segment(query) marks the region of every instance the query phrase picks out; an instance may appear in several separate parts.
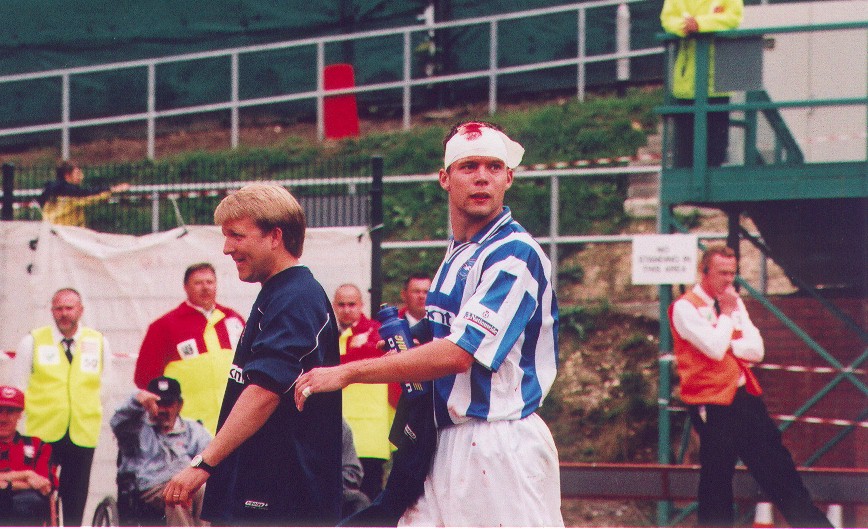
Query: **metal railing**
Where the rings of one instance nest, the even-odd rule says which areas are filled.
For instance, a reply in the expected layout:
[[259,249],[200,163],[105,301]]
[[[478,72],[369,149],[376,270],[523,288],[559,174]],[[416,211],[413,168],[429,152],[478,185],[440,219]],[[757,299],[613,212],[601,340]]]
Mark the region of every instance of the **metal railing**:
[[[133,233],[157,232],[186,224],[210,223],[214,206],[226,194],[250,182],[245,180],[220,180],[211,182],[171,182],[132,185],[129,190],[111,199],[112,203],[88,207],[106,210],[100,217],[110,217],[122,225],[137,220],[146,224],[124,232]],[[368,170],[314,177],[288,173],[288,168],[279,168],[276,173],[261,177],[293,189],[308,213],[309,226],[350,225],[371,225],[370,208],[374,208],[373,179]],[[545,228],[534,230],[535,239],[546,248],[553,266],[552,283],[557,290],[559,254],[562,247],[593,243],[612,244],[631,244],[634,234],[577,234],[564,225],[561,215],[563,205],[560,190],[564,183],[574,179],[595,180],[609,180],[660,172],[660,165],[553,169],[520,169],[515,172],[517,180],[548,180],[548,219]],[[28,188],[0,194],[0,199],[6,196],[14,197],[15,219],[42,219],[36,200],[42,189]],[[385,233],[380,246],[385,251],[433,249],[446,248],[448,239],[404,240],[387,240],[390,234]],[[399,186],[437,183],[437,174],[382,176],[383,185],[393,189]],[[702,240],[721,240],[727,238],[725,233],[701,232],[696,235]],[[765,291],[765,276],[761,273],[758,289]],[[444,213],[443,233],[448,233],[449,227]],[[7,165],[3,168],[14,173],[14,168]],[[197,207],[191,204],[208,203]]]
[[[57,131],[61,132],[61,154],[64,160],[70,157],[70,136],[73,129],[145,121],[147,128],[147,158],[155,159],[156,128],[158,119],[223,111],[230,111],[230,146],[236,148],[240,140],[240,111],[246,108],[307,100],[315,100],[318,137],[322,139],[325,131],[324,102],[327,96],[401,90],[403,126],[409,129],[413,104],[411,88],[476,79],[488,79],[488,110],[493,113],[497,109],[498,81],[501,76],[572,66],[576,67],[576,93],[580,101],[584,99],[586,87],[586,68],[589,64],[615,61],[618,80],[629,80],[629,59],[663,54],[663,47],[630,50],[629,12],[627,4],[646,0],[602,0],[446,22],[424,22],[418,25],[233,48],[97,65],[0,76],[0,85],[24,81],[59,79],[61,84],[60,97],[61,118],[59,122],[46,123],[0,129],[0,137]],[[554,14],[574,14],[576,18],[577,53],[575,57],[513,66],[499,66],[498,27],[501,22],[545,16]],[[350,88],[328,90],[324,89],[325,49],[327,44],[342,43],[391,36],[402,36],[402,77],[398,81],[363,84]],[[481,70],[425,76],[413,78],[413,34],[486,25],[489,37],[488,67]],[[80,75],[133,69],[145,69],[147,77],[146,111],[86,119],[72,119],[71,77]],[[163,65],[222,58],[230,61],[229,97],[226,101],[157,110],[157,68]],[[316,79],[316,88],[312,90],[244,99],[240,97],[241,62],[244,58],[267,52],[311,47],[315,49],[315,64],[299,63],[296,67],[303,71],[313,69],[310,76]],[[585,44],[587,10],[619,5],[615,16],[617,49],[615,53],[588,55]]]

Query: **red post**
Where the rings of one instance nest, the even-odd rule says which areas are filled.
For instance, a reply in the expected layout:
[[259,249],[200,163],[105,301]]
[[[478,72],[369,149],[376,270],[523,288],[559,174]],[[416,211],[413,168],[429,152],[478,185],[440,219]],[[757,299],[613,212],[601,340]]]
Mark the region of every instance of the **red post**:
[[[338,139],[346,137],[357,137],[359,133],[359,121],[355,93],[334,96],[324,97],[324,125],[325,139]],[[325,67],[324,74],[324,90],[331,90],[355,87],[353,66],[349,64],[333,64]]]

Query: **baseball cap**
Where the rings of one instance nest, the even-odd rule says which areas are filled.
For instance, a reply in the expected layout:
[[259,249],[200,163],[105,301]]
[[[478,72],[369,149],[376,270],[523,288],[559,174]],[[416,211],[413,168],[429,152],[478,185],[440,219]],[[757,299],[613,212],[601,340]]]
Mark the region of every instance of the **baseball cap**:
[[179,382],[173,378],[165,377],[157,377],[150,381],[146,390],[157,395],[161,398],[158,404],[169,405],[181,400],[181,390]]
[[24,393],[17,388],[10,386],[0,386],[0,406],[3,406],[20,409],[24,409],[25,405],[24,406],[25,400]]

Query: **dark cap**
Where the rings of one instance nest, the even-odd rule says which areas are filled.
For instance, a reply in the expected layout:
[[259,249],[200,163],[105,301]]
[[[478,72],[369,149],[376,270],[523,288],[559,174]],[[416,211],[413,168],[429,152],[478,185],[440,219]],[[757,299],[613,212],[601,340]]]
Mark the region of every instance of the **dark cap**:
[[25,400],[24,393],[17,388],[10,386],[0,386],[0,406],[10,407],[11,408],[24,409],[25,405]]
[[161,398],[158,404],[169,405],[182,400],[181,395],[181,390],[179,382],[173,378],[163,377],[157,377],[150,381],[146,390],[157,395]]

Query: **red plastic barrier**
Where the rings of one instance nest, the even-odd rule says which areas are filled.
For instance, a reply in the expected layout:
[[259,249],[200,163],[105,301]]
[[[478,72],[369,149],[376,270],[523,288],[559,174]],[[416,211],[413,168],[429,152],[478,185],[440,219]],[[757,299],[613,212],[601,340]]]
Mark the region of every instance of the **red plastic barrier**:
[[[356,99],[354,93],[327,97],[324,100],[324,131],[326,139],[338,139],[346,137],[357,137],[359,133],[359,123]],[[324,90],[330,90],[355,87],[353,66],[349,64],[333,64],[325,67],[324,72]]]

